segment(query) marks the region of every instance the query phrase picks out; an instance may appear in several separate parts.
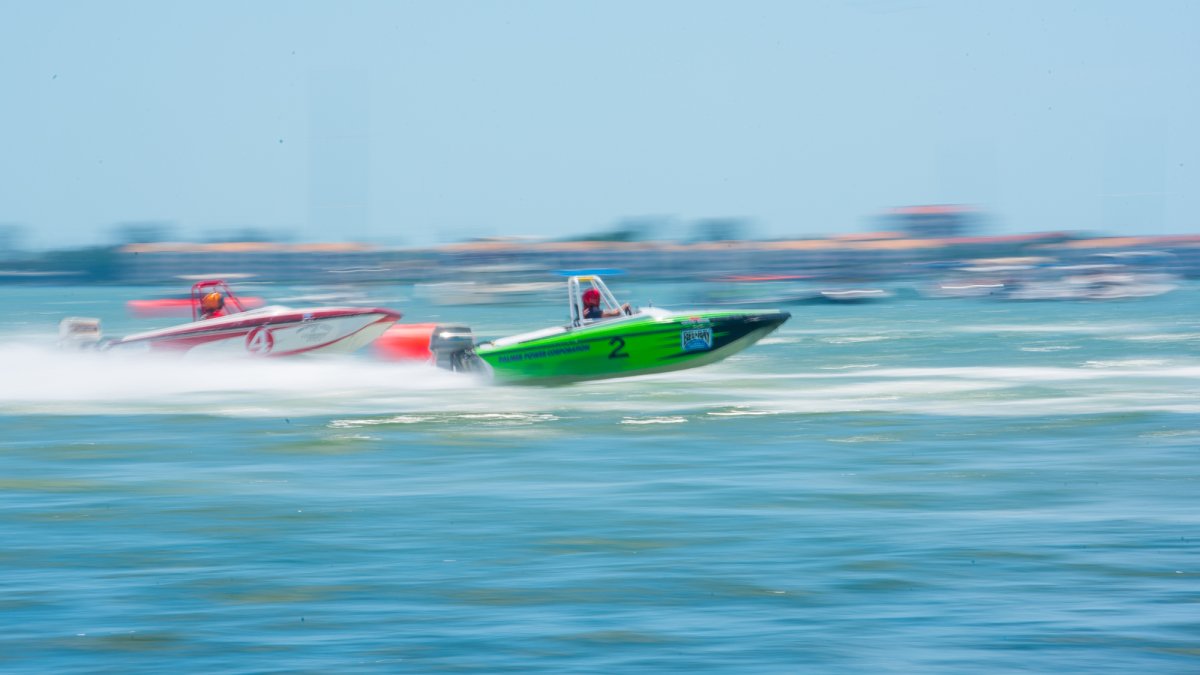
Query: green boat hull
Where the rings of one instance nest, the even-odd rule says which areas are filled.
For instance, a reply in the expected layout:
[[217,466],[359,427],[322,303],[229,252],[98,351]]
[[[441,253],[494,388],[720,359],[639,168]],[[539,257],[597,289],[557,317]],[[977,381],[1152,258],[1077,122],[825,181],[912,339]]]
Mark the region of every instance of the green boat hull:
[[483,362],[497,382],[551,384],[667,372],[702,366],[719,361],[750,346],[776,329],[791,316],[788,312],[773,310],[667,312],[661,310],[598,322],[580,327],[566,327],[478,344],[473,355]]

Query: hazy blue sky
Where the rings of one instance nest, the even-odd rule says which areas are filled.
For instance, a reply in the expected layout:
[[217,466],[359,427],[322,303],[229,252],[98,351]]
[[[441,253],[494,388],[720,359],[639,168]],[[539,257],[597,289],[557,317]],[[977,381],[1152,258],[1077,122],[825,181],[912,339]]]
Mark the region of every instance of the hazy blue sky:
[[0,25],[0,221],[24,225],[31,245],[105,242],[118,221],[170,221],[190,240],[250,226],[307,239],[417,244],[483,235],[562,235],[601,230],[628,216],[671,216],[682,224],[706,217],[750,217],[756,236],[801,236],[863,231],[880,209],[905,204],[972,203],[994,214],[996,234],[1061,229],[1150,234],[1200,232],[1200,2],[895,0],[711,2],[681,1],[333,2],[254,1],[248,2],[72,2],[3,0]]

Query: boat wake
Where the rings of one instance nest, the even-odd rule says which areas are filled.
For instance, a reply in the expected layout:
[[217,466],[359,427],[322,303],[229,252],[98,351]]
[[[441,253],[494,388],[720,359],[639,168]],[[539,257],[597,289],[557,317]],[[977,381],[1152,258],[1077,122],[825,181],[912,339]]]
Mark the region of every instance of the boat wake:
[[1141,412],[1200,413],[1194,382],[1200,380],[1200,363],[1157,360],[1086,362],[1068,367],[964,367],[880,368],[868,363],[837,370],[817,368],[794,372],[769,372],[762,360],[736,357],[705,369],[555,387],[501,386],[477,376],[450,372],[422,363],[384,362],[353,356],[296,359],[198,358],[62,351],[26,344],[0,343],[0,414],[88,415],[195,414],[237,417],[375,415],[390,419],[419,421],[449,415],[465,424],[486,424],[508,414],[533,421],[607,413],[634,425],[761,415],[877,412],[969,416],[1062,415]]
[[0,412],[63,414],[90,414],[197,413],[240,416],[320,414],[340,410],[423,410],[482,387],[480,379],[448,372],[420,363],[386,363],[349,356],[332,356],[283,359],[208,356],[202,357],[106,352],[64,352],[33,345],[0,345],[0,368],[7,374],[0,386]]

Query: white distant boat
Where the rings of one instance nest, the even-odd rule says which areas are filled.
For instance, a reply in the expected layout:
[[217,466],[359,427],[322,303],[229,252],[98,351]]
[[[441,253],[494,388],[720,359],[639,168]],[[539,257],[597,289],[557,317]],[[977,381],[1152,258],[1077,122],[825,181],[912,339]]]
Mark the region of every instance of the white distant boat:
[[1019,280],[1006,286],[1005,291],[998,296],[1006,300],[1110,300],[1152,297],[1164,294],[1176,289],[1178,284],[1172,275],[1159,273],[1105,272],[1090,271],[1085,273],[1067,274],[1055,278]]
[[815,301],[821,301],[833,303],[861,303],[889,299],[893,294],[889,291],[878,288],[831,288],[817,291]]
[[853,285],[826,287],[816,285],[809,276],[767,275],[748,276],[740,275],[715,279],[710,285],[710,289],[699,298],[699,302],[717,306],[767,306],[813,304],[842,304],[871,302],[890,298],[894,294],[886,289]]
[[1046,264],[1052,259],[1035,258],[988,261],[959,268],[950,276],[936,283],[926,294],[935,297],[988,297],[1016,301],[1085,300],[1109,300],[1153,297],[1175,290],[1180,284],[1177,276],[1153,267],[1127,264],[1113,260],[1142,260],[1113,254],[1101,254],[1095,258],[1105,262],[1071,265]]
[[414,295],[436,305],[492,305],[545,303],[560,292],[560,284],[549,282],[503,282],[449,281],[447,282],[419,283],[414,286]]
[[1164,294],[1178,288],[1178,281],[1174,275],[1163,273],[1131,272],[1117,272],[1087,275],[1072,282],[1082,285],[1081,293],[1085,299],[1102,300],[1151,297]]

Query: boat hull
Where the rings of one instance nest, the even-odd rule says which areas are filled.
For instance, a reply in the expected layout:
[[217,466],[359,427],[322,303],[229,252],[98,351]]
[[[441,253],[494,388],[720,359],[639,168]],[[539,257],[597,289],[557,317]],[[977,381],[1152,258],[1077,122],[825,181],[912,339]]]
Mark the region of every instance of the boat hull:
[[774,310],[765,311],[708,311],[696,313],[666,313],[642,314],[599,322],[583,327],[548,331],[477,345],[474,352],[498,382],[550,384],[668,372],[711,364],[749,347],[776,329],[790,317],[790,313]]
[[244,354],[266,357],[275,357],[314,353],[350,353],[368,344],[384,333],[401,316],[398,312],[375,308],[324,308],[303,310],[275,307],[261,309],[132,335],[111,341],[104,346],[110,349],[126,350],[137,349],[153,351],[235,355]]

